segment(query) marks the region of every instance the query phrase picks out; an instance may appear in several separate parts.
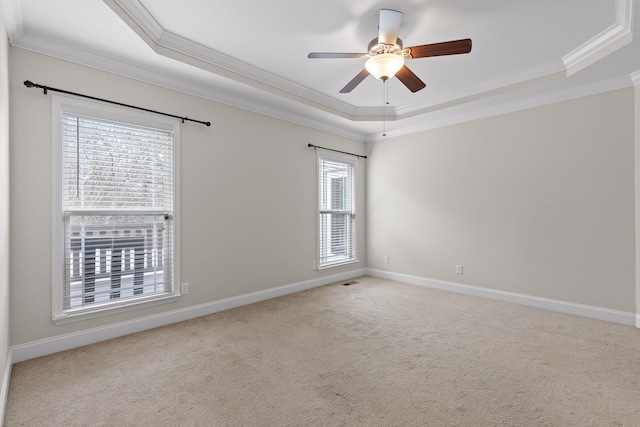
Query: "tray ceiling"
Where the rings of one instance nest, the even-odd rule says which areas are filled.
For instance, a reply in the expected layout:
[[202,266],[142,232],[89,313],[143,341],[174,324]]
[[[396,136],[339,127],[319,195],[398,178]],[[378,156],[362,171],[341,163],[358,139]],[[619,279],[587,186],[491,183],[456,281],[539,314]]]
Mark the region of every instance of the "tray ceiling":
[[[640,41],[633,41],[635,0],[482,0],[376,1],[372,0],[307,2],[284,0],[235,2],[131,0],[2,0],[11,45],[149,82],[363,141],[380,138],[383,118],[390,136],[631,85],[640,81]],[[407,46],[466,38],[473,39],[473,50],[469,54],[408,60],[407,64],[428,86],[413,94],[393,77],[387,86],[389,104],[383,109],[383,83],[370,76],[349,94],[337,92],[363,68],[365,59],[307,59],[308,52],[366,52],[369,41],[377,35],[378,13],[383,7],[398,10],[404,14],[399,35]],[[55,86],[55,81],[39,83]]]

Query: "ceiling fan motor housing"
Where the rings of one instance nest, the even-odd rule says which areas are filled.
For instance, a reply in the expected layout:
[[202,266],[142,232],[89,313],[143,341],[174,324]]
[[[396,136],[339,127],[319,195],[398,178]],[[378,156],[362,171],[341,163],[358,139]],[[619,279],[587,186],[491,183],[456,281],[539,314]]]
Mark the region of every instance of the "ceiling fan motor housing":
[[376,37],[369,43],[368,48],[368,54],[370,57],[374,56],[378,54],[388,53],[402,55],[403,45],[401,38],[397,38],[396,42],[394,45],[382,43],[378,43],[378,38]]

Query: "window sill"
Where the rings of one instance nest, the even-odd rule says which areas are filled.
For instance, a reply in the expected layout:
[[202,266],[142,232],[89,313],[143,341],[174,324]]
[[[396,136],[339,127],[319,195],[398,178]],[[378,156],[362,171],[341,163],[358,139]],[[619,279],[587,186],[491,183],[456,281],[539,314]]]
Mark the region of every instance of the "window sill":
[[342,267],[349,265],[358,263],[360,261],[357,259],[354,260],[344,261],[327,264],[318,267],[318,271],[326,270],[328,269]]
[[110,305],[100,306],[93,308],[80,310],[54,315],[52,319],[55,325],[59,325],[96,318],[119,313],[138,309],[150,307],[162,304],[175,302],[179,300],[181,296],[180,294],[173,294],[158,297],[154,297],[147,299],[128,302],[120,305]]

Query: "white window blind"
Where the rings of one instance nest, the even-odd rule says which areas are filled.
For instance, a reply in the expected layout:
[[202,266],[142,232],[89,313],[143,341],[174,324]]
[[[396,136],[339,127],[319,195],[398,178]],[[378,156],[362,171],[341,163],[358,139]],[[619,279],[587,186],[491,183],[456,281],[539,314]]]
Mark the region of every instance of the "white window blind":
[[64,260],[62,288],[58,294],[62,300],[57,308],[54,302],[54,317],[119,307],[174,294],[176,289],[173,271],[175,262],[174,220],[175,208],[175,137],[173,129],[156,128],[62,111],[60,117],[60,201]]
[[325,268],[357,261],[356,260],[356,159],[348,159],[323,152],[319,152],[319,222],[319,257],[318,268]]

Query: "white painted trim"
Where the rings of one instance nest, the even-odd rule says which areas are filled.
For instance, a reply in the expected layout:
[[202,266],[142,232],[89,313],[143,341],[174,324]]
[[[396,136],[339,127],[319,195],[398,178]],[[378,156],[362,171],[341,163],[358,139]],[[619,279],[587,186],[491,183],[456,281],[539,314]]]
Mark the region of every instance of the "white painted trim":
[[637,110],[640,106],[640,70],[631,74],[631,78],[634,84],[634,122],[635,126],[634,133],[634,190],[635,196],[634,200],[635,214],[635,265],[636,313],[636,327],[640,329],[640,260],[638,256],[640,253],[640,125],[640,117]]
[[[364,135],[338,126],[286,111],[255,100],[246,99],[217,88],[192,85],[188,80],[178,79],[158,72],[137,67],[114,58],[60,45],[50,40],[45,40],[29,35],[24,35],[12,46],[100,70],[190,95],[199,97],[230,106],[354,140],[360,142],[369,142],[384,138],[378,134]],[[466,113],[457,112],[452,108],[444,119],[430,119],[428,115],[420,126],[407,127],[397,131],[387,131],[387,138],[416,133],[423,131],[540,106],[613,90],[640,83],[640,70],[630,75],[631,82],[626,78],[612,79],[565,90],[548,93],[512,102],[493,102],[489,105]],[[369,119],[375,119],[376,109],[372,108],[360,111]],[[448,99],[443,98],[437,108],[443,108]],[[388,120],[393,121],[400,119],[390,113]],[[401,110],[403,115],[411,112]],[[497,90],[495,84],[492,89]],[[466,94],[472,96],[470,92]]]
[[[526,101],[514,110],[508,110],[514,105],[510,102],[502,103],[494,95],[544,82],[565,78],[570,69],[573,74],[577,69],[571,58],[579,49],[555,61],[526,69],[504,77],[430,98],[424,101],[396,108],[387,112],[387,121],[395,121],[421,114],[427,114],[422,125],[387,133],[387,138],[404,135],[536,106],[558,102],[584,95],[571,95],[576,89],[533,97],[535,105],[526,106]],[[319,115],[283,109],[269,101],[243,98],[220,87],[195,85],[184,79],[133,65],[117,58],[67,46],[50,39],[46,39],[15,29],[9,31],[12,46],[185,93],[361,142],[367,142],[382,138],[378,133],[369,135],[323,120]],[[169,33],[160,26],[139,1],[104,0],[130,25],[135,25],[146,42],[154,44],[157,50],[169,50],[188,59],[187,63],[199,60],[207,71],[215,72],[207,67],[220,68],[221,76],[232,78],[227,74],[236,74],[236,81],[251,85],[250,79],[267,95],[303,104],[320,112],[353,122],[382,120],[382,107],[358,108],[286,81],[276,76],[272,80],[262,71],[245,69],[243,64],[223,62],[216,54],[223,55],[187,40],[178,40],[179,36]],[[627,42],[632,30],[633,0],[616,0],[615,40],[611,40],[610,28],[586,43],[590,46],[591,57],[583,53],[582,59],[574,61],[583,67],[587,58],[595,58],[605,50],[609,53]],[[489,106],[475,108],[473,112],[461,113],[450,107],[468,106],[472,101],[489,100]],[[446,110],[450,112],[446,118],[430,119],[428,113]],[[601,91],[606,91],[610,81],[585,85],[591,87],[602,86]],[[630,75],[633,83],[638,85],[640,71]],[[23,18],[6,19],[15,27]],[[3,4],[7,10],[7,3],[19,4],[19,0],[7,0]],[[488,115],[487,111],[501,111]]]
[[[165,30],[142,4],[139,0],[103,0],[106,4],[150,46],[158,54],[174,59],[251,86],[353,121],[364,120],[381,120],[382,116],[371,118],[372,108],[362,109],[312,90],[232,57]],[[502,78],[485,82],[474,86],[427,99],[423,102],[410,104],[394,110],[391,115],[401,119],[465,103],[555,79],[564,78],[588,66],[628,43],[632,40],[633,0],[615,0],[615,23],[565,56],[541,65],[522,70]]]
[[[170,32],[162,28],[139,0],[132,0],[125,2],[121,0],[103,0],[107,5],[148,44],[150,48],[160,55],[185,63],[268,92],[272,92],[282,97],[288,98],[306,105],[347,118],[352,117],[354,112],[354,106],[345,102],[309,89],[272,73]],[[157,37],[161,29],[161,37]]]
[[633,11],[634,0],[616,0],[615,8],[616,10],[616,23],[612,25],[562,58],[568,77],[594,63],[623,46],[632,41]]
[[493,79],[481,82],[472,86],[462,88],[436,96],[432,96],[421,102],[417,102],[404,106],[397,107],[395,111],[397,120],[409,117],[479,100],[489,98],[493,96],[547,82],[561,79],[566,77],[566,71],[560,60],[540,64],[509,74]]
[[[242,99],[236,96],[232,96],[224,98],[217,94],[216,97],[218,102],[266,116],[285,121],[298,125],[354,140],[360,142],[365,142],[365,136],[360,133],[351,131],[345,128],[339,127],[330,123],[317,120],[297,114],[287,112],[273,107],[265,103],[256,102],[252,100]],[[210,98],[213,98],[213,93]]]
[[[51,145],[52,149],[52,237],[53,247],[58,249],[52,251],[52,317],[55,324],[61,324],[94,318],[145,306],[150,306],[177,300],[180,295],[180,147],[180,120],[147,112],[131,111],[119,106],[113,106],[102,103],[53,94],[51,103],[52,131]],[[74,113],[96,117],[106,120],[112,120],[171,131],[174,136],[173,146],[174,164],[173,186],[174,190],[173,231],[172,289],[170,293],[159,296],[126,301],[69,312],[65,312],[63,305],[64,295],[64,246],[62,192],[62,145],[61,118],[63,113]]]
[[[127,4],[119,0],[113,0],[117,5],[131,17],[149,36],[155,40],[160,40],[165,32],[164,28],[159,23],[138,0],[131,1]],[[105,2],[108,6],[112,7],[109,2]]]
[[[610,79],[553,92],[545,93],[515,100],[497,103],[483,104],[483,108],[475,108],[461,112],[453,109],[443,117],[435,119],[431,119],[427,116],[421,125],[407,127],[394,131],[387,131],[387,137],[382,137],[379,133],[368,135],[365,142],[370,142],[405,135],[411,134],[447,126],[500,115],[571,100],[583,97],[625,88],[632,87],[632,79],[628,76],[622,76],[617,78]],[[640,70],[637,77],[640,84]]]
[[336,282],[352,279],[364,275],[365,269],[358,269],[319,278],[282,286],[207,303],[127,321],[35,341],[10,347],[14,364],[19,362],[122,336],[191,319],[289,294],[306,290]]
[[242,97],[219,87],[193,84],[188,80],[133,65],[111,56],[97,54],[93,52],[61,45],[54,41],[27,34],[12,43],[12,46],[18,48],[121,76],[216,102],[296,124],[354,140],[364,143],[364,135],[304,115],[292,113],[276,107],[272,104]]
[[21,0],[3,0],[2,4],[7,34],[11,44],[24,34],[24,27]]
[[12,359],[12,353],[11,348],[8,352],[7,356],[2,383],[0,390],[0,426],[3,423],[6,406],[6,404],[8,397],[9,388],[12,369],[13,362]]
[[444,281],[373,269],[366,269],[366,274],[372,276],[401,282],[469,295],[544,309],[552,311],[633,326],[634,324],[639,327],[640,316],[633,313],[551,299],[516,293]]
[[[25,34],[12,46],[118,75],[206,99],[226,105],[329,133],[361,142],[366,142],[382,139],[379,134],[365,135],[301,115],[288,112],[261,102],[240,97],[217,88],[192,85],[188,80],[178,79],[158,72],[137,67],[114,58],[56,44],[52,41]],[[482,108],[476,108],[471,112],[461,113],[452,108],[445,118],[431,120],[428,115],[420,126],[409,127],[396,131],[387,131],[387,138],[410,134],[432,129],[563,101],[617,89],[640,83],[640,70],[628,77],[608,80],[510,102],[494,102]],[[468,88],[454,94],[449,94],[437,100],[438,106],[424,107],[435,111],[440,108],[445,108],[450,102],[454,108],[454,96],[474,97],[474,93]],[[526,76],[522,75],[520,81],[516,75],[481,88],[492,93],[500,90],[500,84],[525,85]],[[357,110],[369,119],[375,119],[378,110],[371,108]],[[548,64],[539,70],[554,73],[554,68]],[[403,116],[412,115],[411,110],[397,109]],[[401,119],[390,113],[388,120],[395,121]],[[530,69],[525,75],[532,78],[535,73]],[[547,78],[555,79],[548,73]],[[362,119],[358,117],[353,117],[357,121]]]

